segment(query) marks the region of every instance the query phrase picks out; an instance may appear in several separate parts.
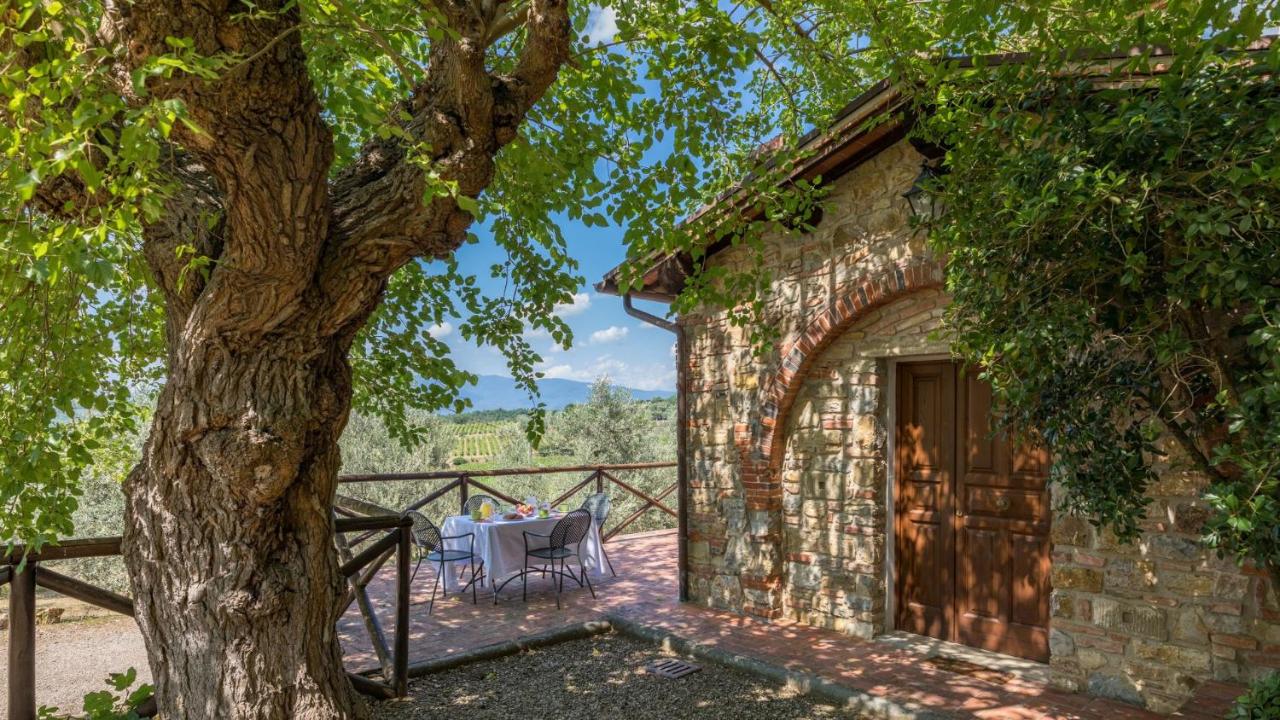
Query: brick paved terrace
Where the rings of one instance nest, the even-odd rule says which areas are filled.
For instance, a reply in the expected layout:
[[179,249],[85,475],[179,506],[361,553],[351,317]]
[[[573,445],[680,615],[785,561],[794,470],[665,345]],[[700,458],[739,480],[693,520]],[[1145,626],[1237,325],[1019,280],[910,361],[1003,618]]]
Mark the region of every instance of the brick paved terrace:
[[[677,600],[676,567],[676,537],[673,530],[619,536],[605,545],[618,577],[591,578],[598,597],[595,601],[587,590],[567,581],[560,611],[556,609],[555,590],[550,578],[530,575],[528,602],[521,601],[521,587],[518,579],[505,586],[495,607],[489,586],[478,589],[478,602],[473,605],[471,593],[437,598],[431,614],[427,615],[435,569],[424,563],[413,582],[411,611],[410,664],[419,663],[566,626],[596,620],[627,605],[640,602],[657,606],[675,605]],[[357,606],[353,604],[337,626],[347,655],[347,669],[357,672],[379,667]],[[395,569],[389,564],[369,586],[370,595],[388,635],[394,630]]]
[[[833,632],[785,621],[766,622],[677,602],[676,541],[674,530],[617,537],[606,545],[618,575],[596,581],[597,600],[584,589],[566,587],[562,610],[557,610],[551,580],[531,576],[528,602],[521,602],[518,581],[506,587],[496,607],[487,588],[481,590],[479,602],[473,606],[470,593],[437,600],[432,615],[426,614],[434,570],[423,568],[413,584],[410,645],[411,664],[433,661],[591,621],[609,620],[618,628],[637,630],[710,659],[771,668],[797,682],[826,685],[863,702],[868,716],[980,718],[984,720],[1154,720],[1162,716],[1119,702],[1063,692],[1048,687],[1043,674],[986,664],[983,655],[930,640],[904,642],[899,635],[890,640],[862,641]],[[1241,688],[1210,682],[1173,717],[1195,720],[1220,719]],[[372,670],[378,665],[355,605],[338,625],[351,670]],[[388,634],[394,629],[394,571],[386,568],[370,585],[371,598]]]

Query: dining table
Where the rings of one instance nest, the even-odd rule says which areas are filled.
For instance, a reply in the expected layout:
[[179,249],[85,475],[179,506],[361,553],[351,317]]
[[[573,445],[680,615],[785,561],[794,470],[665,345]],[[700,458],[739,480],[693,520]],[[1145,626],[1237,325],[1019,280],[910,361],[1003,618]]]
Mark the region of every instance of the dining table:
[[[482,560],[485,577],[491,583],[498,582],[526,568],[524,532],[549,535],[556,524],[564,517],[564,513],[553,513],[545,518],[533,516],[509,520],[498,514],[484,520],[475,520],[467,515],[448,516],[442,524],[442,536],[453,537],[473,533],[477,570]],[[600,531],[593,520],[587,534],[577,547],[578,556],[586,570],[599,578],[605,565]],[[444,583],[446,592],[455,592],[463,586],[458,574],[464,569],[469,569],[471,561],[458,561],[445,564]],[[468,538],[444,540],[447,549],[469,551]],[[549,545],[548,538],[530,538],[530,549]],[[532,558],[533,563],[542,563],[538,559]],[[570,558],[570,566],[577,563]]]

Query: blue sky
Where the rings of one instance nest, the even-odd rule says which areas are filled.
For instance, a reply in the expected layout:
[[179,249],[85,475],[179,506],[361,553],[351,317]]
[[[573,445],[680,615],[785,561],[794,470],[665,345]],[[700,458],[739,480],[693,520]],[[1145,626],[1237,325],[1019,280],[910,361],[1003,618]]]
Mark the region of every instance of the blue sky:
[[[539,368],[546,376],[591,382],[603,374],[622,386],[646,390],[675,390],[674,335],[624,314],[621,298],[596,293],[591,286],[625,257],[622,227],[591,228],[562,217],[559,222],[571,255],[578,260],[583,283],[575,294],[573,303],[560,306],[558,313],[574,331],[573,347],[563,351],[547,335],[529,334],[529,339],[545,361]],[[432,334],[449,345],[459,367],[477,374],[509,376],[502,353],[491,347],[480,348],[460,338],[456,322],[442,324]],[[463,268],[477,269],[503,262],[507,256],[495,243],[491,231],[481,224],[473,228],[480,242],[462,246],[456,255]],[[593,9],[586,31],[588,43],[609,42],[618,30],[611,10]],[[502,280],[481,276],[480,285],[490,292],[502,292]],[[637,306],[663,317],[666,305],[637,302]]]
[[[562,217],[561,225],[570,253],[579,263],[579,273],[585,280],[575,294],[573,303],[560,306],[557,312],[574,331],[574,344],[569,350],[561,350],[549,336],[535,333],[528,335],[534,347],[545,360],[540,369],[548,376],[589,382],[604,374],[618,384],[632,388],[673,390],[675,382],[673,335],[626,315],[620,298],[598,293],[590,286],[625,257],[621,228],[589,228]],[[459,337],[455,323],[446,323],[433,333],[451,347],[459,367],[478,374],[508,375],[503,357],[497,349],[477,347]],[[505,253],[496,245],[488,228],[477,226],[478,243],[463,246],[457,253],[459,261],[465,268],[484,268],[505,259]],[[638,302],[637,306],[661,316],[667,311],[664,304]],[[501,291],[501,280],[481,277],[481,285],[495,292]]]

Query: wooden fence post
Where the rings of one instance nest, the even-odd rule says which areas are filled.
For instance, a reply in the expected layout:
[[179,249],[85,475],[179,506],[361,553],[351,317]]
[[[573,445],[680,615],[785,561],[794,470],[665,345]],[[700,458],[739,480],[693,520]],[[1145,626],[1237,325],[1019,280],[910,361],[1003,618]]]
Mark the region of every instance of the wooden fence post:
[[396,624],[394,640],[394,689],[396,697],[404,697],[407,693],[410,628],[409,612],[411,599],[410,575],[411,527],[406,523],[399,527],[399,540],[397,550],[397,583]]
[[37,715],[35,692],[36,562],[28,558],[24,567],[14,566],[10,584],[9,606],[8,687],[8,720],[35,720]]
[[459,505],[459,512],[460,514],[468,501],[469,491],[469,484],[467,475],[464,474],[459,476],[460,486],[460,493],[461,501]]
[[598,468],[595,473],[596,483],[596,490],[597,494],[604,492],[604,482],[603,471]]

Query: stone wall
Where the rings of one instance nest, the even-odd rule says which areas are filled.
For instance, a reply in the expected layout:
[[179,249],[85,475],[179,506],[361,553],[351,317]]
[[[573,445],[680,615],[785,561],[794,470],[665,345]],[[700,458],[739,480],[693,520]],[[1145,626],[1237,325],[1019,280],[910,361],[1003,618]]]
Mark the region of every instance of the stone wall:
[[[833,182],[821,223],[813,232],[770,239],[765,257],[774,277],[767,314],[782,336],[775,349],[761,358],[753,354],[745,331],[714,312],[682,317],[688,340],[687,362],[690,592],[693,602],[768,618],[790,617],[864,638],[892,629],[885,606],[887,572],[886,431],[890,358],[945,352],[946,347],[930,336],[945,303],[940,266],[908,223],[909,210],[901,195],[915,179],[921,158],[904,142],[895,145]],[[1280,665],[1280,609],[1263,576],[1208,557],[1196,544],[1196,530],[1204,517],[1195,476],[1169,467],[1152,493],[1155,500],[1142,544],[1123,547],[1076,518],[1055,517],[1050,666],[1062,687],[1127,699],[1164,711],[1178,704],[1204,679],[1244,680]],[[713,262],[746,268],[746,259],[731,250],[716,255]]]
[[[922,236],[909,228],[909,206],[901,196],[918,174],[921,157],[906,143],[898,143],[832,183],[821,222],[812,233],[773,238],[767,243],[766,260],[775,277],[768,303],[769,318],[782,334],[776,350],[764,359],[754,356],[745,329],[731,326],[721,314],[691,314],[682,318],[689,339],[687,363],[689,415],[686,461],[690,464],[689,531],[690,592],[694,601],[713,607],[749,612],[768,619],[783,613],[782,494],[774,454],[770,413],[777,411],[778,398],[779,378],[794,375],[800,363],[795,359],[815,317],[848,307],[856,315],[882,299],[876,285],[884,276],[901,274],[904,287],[911,280],[940,282],[940,275],[912,269],[930,263]],[[743,270],[748,259],[733,250],[718,254],[713,261]],[[809,347],[809,355],[816,358],[819,348]]]
[[1134,544],[1120,544],[1110,533],[1100,532],[1079,517],[1059,516],[1054,519],[1052,569],[1051,665],[1056,681],[1061,687],[1138,702],[1160,711],[1175,710],[1202,679],[1244,682],[1280,668],[1280,607],[1264,573],[1216,558],[1200,546],[1197,534],[1208,514],[1199,497],[1206,481],[1201,475],[1174,465],[1163,466],[1160,481],[1148,491],[1153,500],[1140,540]]
[[886,631],[886,525],[889,403],[889,357],[947,353],[946,343],[929,337],[938,327],[948,298],[940,289],[923,290],[870,312],[842,334],[823,352],[803,382],[784,427],[785,448],[782,469],[782,517],[785,549],[782,585],[782,608],[786,617],[868,639]]

